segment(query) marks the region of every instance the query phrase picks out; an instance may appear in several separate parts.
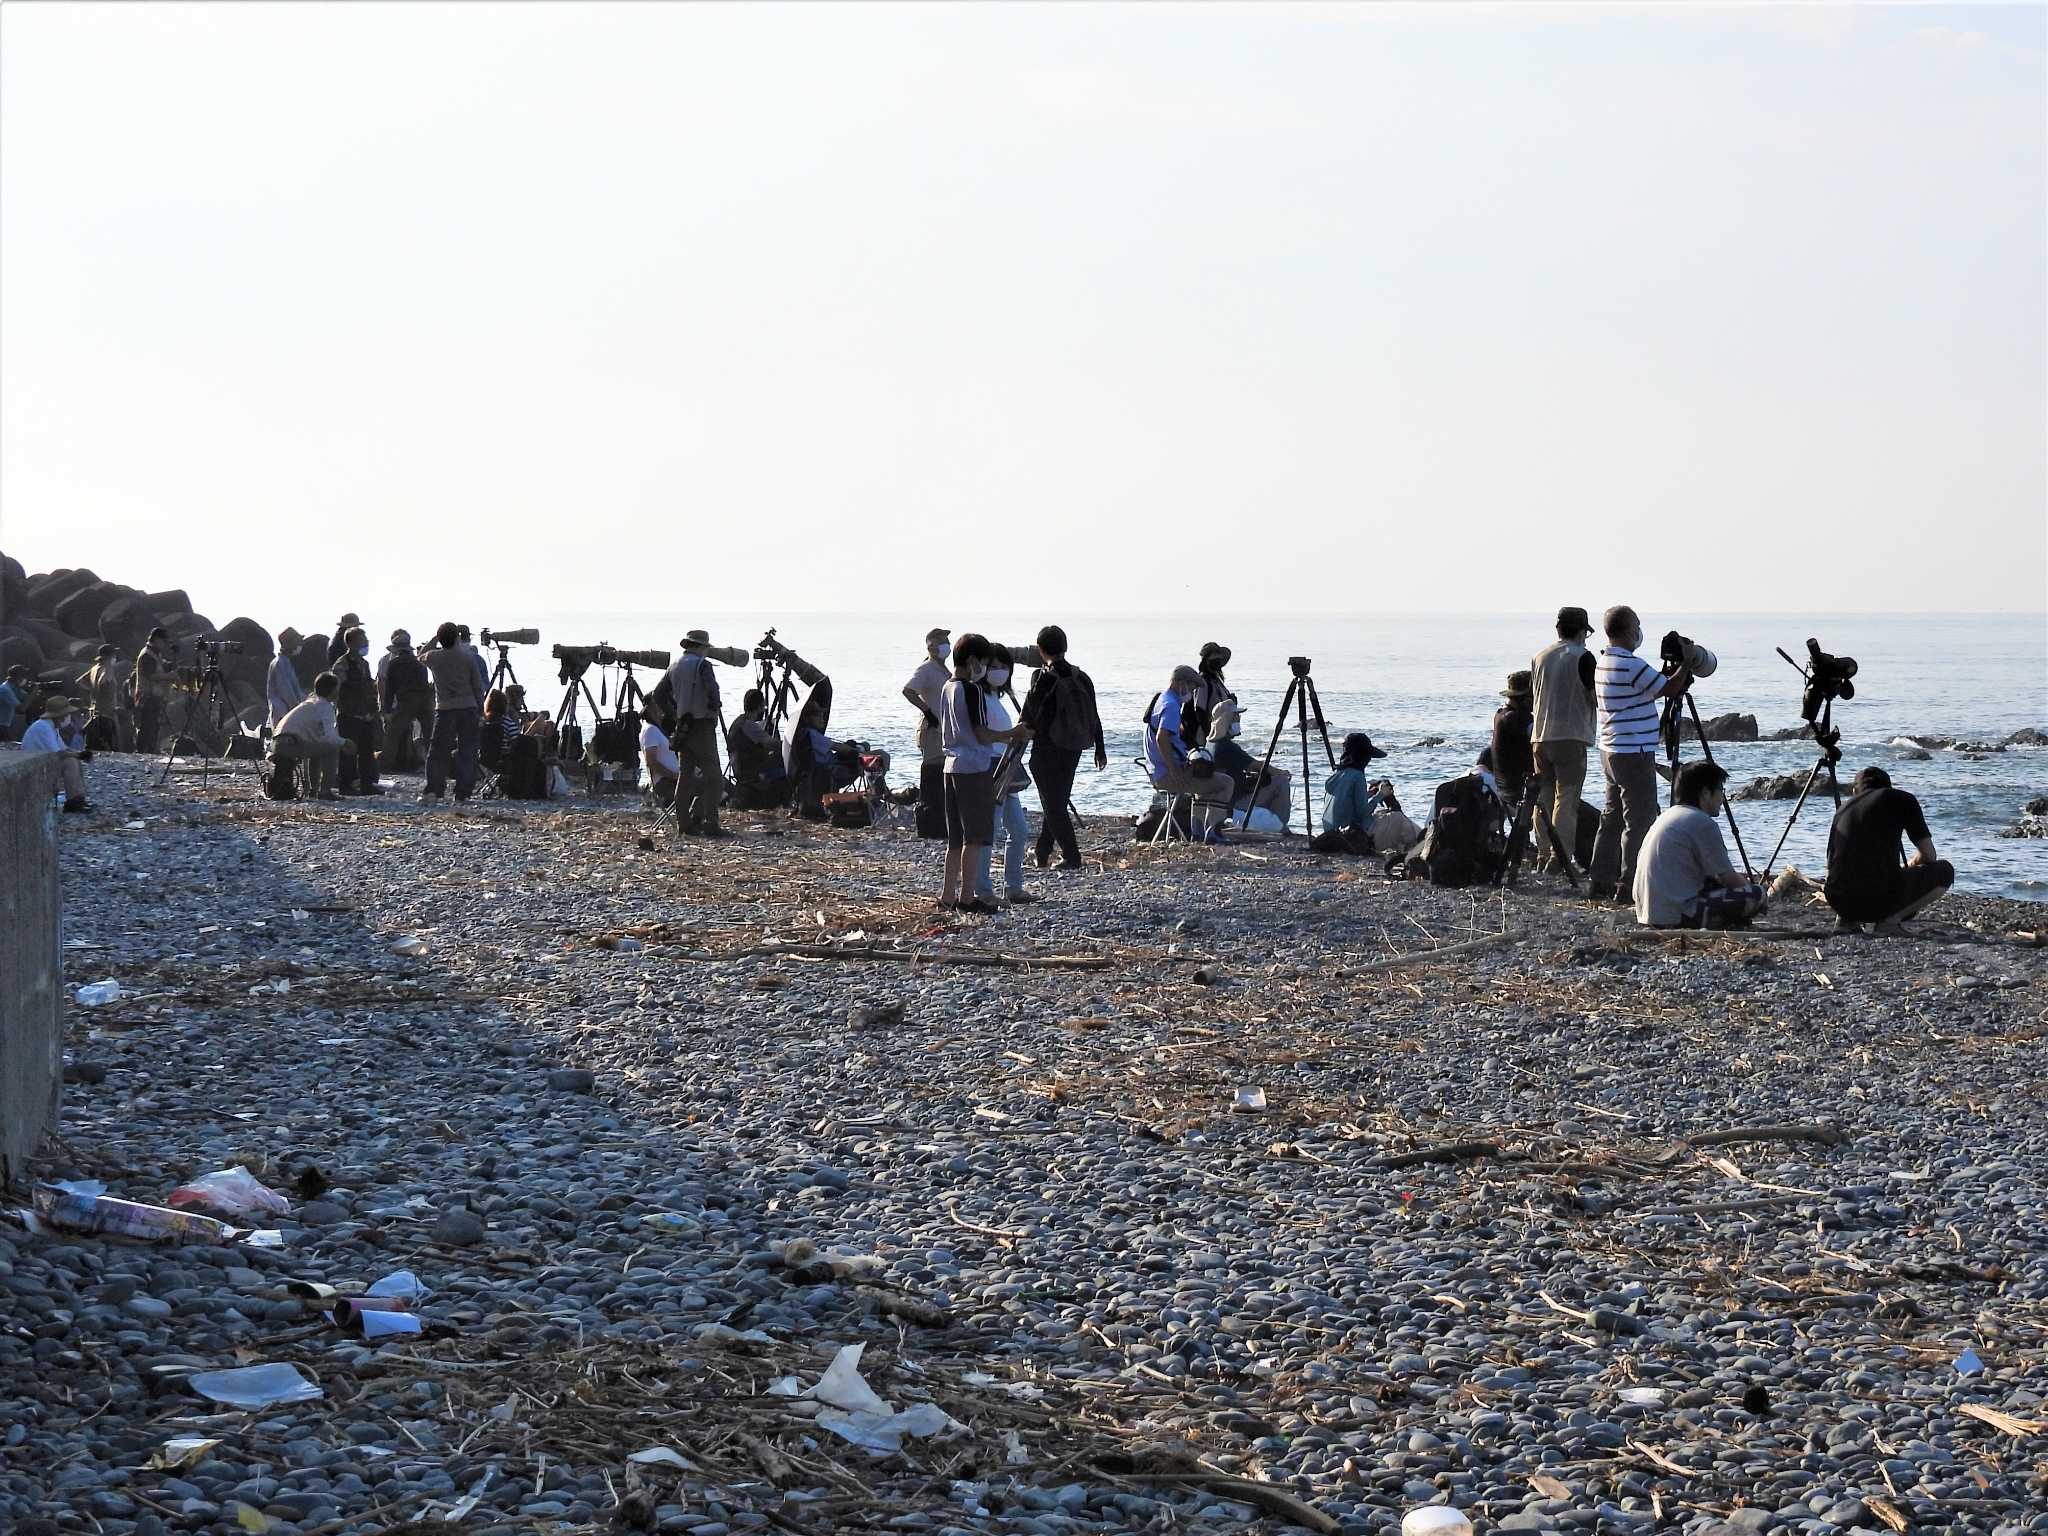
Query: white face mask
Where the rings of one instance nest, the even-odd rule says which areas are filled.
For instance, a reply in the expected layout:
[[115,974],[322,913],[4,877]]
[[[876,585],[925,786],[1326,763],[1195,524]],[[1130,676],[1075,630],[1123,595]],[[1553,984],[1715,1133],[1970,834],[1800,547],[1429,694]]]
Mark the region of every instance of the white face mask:
[[999,688],[1007,684],[1012,674],[1010,669],[1000,667],[988,672],[988,681]]
[[944,661],[950,657],[951,647],[948,642],[941,641],[936,643],[934,653],[937,660]]

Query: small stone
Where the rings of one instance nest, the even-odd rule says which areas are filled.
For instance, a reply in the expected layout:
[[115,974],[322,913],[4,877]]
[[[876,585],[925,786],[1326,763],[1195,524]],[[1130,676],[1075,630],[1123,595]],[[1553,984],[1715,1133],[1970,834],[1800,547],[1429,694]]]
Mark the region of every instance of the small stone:
[[323,1227],[335,1225],[347,1220],[349,1213],[337,1203],[324,1200],[315,1200],[304,1203],[299,1209],[298,1217],[302,1225],[313,1227]]
[[434,1241],[449,1246],[472,1246],[484,1242],[485,1230],[482,1220],[473,1212],[465,1208],[452,1208],[443,1212],[435,1223],[431,1234]]
[[559,1068],[548,1071],[546,1079],[547,1086],[556,1090],[580,1094],[592,1093],[596,1085],[596,1076],[591,1070],[580,1068]]

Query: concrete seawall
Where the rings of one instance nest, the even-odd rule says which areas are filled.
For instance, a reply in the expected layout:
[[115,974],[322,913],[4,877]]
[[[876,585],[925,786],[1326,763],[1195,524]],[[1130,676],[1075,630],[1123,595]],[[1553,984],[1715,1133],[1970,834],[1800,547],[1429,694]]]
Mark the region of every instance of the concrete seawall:
[[56,1116],[62,1073],[62,964],[60,894],[54,800],[58,779],[56,757],[0,751],[0,1179],[11,1182],[21,1177],[28,1158]]

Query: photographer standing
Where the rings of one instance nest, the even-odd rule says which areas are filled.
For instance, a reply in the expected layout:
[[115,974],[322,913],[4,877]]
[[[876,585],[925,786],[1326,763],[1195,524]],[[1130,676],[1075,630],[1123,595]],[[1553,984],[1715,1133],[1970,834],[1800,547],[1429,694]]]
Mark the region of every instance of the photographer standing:
[[431,676],[414,649],[408,632],[402,629],[393,631],[385,653],[379,660],[376,678],[380,704],[384,717],[385,746],[382,767],[386,775],[414,770],[413,738],[416,730],[423,745],[431,743],[435,696]]
[[679,766],[679,782],[675,800],[678,832],[717,838],[725,835],[718,819],[723,783],[717,747],[717,719],[722,704],[713,662],[703,653],[711,644],[707,631],[692,628],[681,641],[682,653],[666,673],[667,690],[674,702],[676,721],[673,742]]
[[1660,811],[1655,756],[1660,744],[1659,699],[1685,691],[1691,675],[1683,665],[1668,675],[1635,654],[1644,639],[1640,620],[1632,608],[1619,604],[1604,613],[1603,626],[1608,642],[1596,662],[1595,675],[1602,763],[1606,794],[1589,880],[1588,896],[1597,901],[1633,891],[1638,853]]
[[482,694],[478,690],[476,672],[469,655],[460,649],[458,627],[446,621],[437,629],[435,646],[422,659],[432,681],[435,699],[435,714],[422,801],[439,801],[443,796],[453,759],[456,801],[467,802],[476,780]]
[[1593,632],[1585,609],[1575,606],[1560,607],[1554,624],[1558,638],[1532,659],[1532,758],[1540,798],[1534,810],[1536,866],[1540,871],[1557,868],[1553,842],[1541,829],[1546,820],[1556,835],[1556,846],[1576,850],[1578,814],[1587,772],[1587,754],[1597,738],[1598,724],[1594,691],[1595,661],[1583,641]]
[[935,627],[927,632],[927,658],[917,667],[902,689],[903,696],[920,711],[921,721],[918,730],[921,765],[919,796],[916,808],[916,828],[920,838],[942,840],[947,837],[945,805],[945,760],[939,714],[942,691],[950,676],[946,664],[951,652],[948,628]]
[[159,626],[151,630],[143,649],[138,655],[132,685],[136,727],[136,751],[151,755],[160,747],[175,665],[175,653],[165,629]]
[[[1852,929],[1867,921],[1875,923],[1880,934],[1897,935],[1902,923],[1945,894],[1954,885],[1954,865],[1939,858],[1917,797],[1893,787],[1887,772],[1877,766],[1865,766],[1854,778],[1851,797],[1836,814],[1830,831],[1824,896],[1843,930]],[[1901,863],[1901,842],[1910,842],[1914,852]]]
[[1043,815],[1034,853],[1038,867],[1045,868],[1054,845],[1060,849],[1059,871],[1074,871],[1083,868],[1071,806],[1072,787],[1083,752],[1092,746],[1096,771],[1102,772],[1107,766],[1106,745],[1091,678],[1067,660],[1068,636],[1059,625],[1047,625],[1037,634],[1037,648],[1043,664],[1033,674],[1021,711],[1021,721],[1032,730],[1031,773],[1038,787]]
[[355,749],[342,761],[338,787],[340,794],[358,796],[381,794],[375,759],[378,699],[374,672],[368,660],[368,641],[365,631],[358,625],[344,633],[344,652],[331,667],[338,682],[335,704],[340,734]]

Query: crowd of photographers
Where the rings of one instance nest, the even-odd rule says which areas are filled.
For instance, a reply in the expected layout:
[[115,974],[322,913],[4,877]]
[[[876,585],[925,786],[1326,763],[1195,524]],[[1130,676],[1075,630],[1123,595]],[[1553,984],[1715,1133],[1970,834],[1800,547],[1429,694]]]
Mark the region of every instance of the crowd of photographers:
[[[1471,772],[1436,790],[1426,826],[1411,821],[1371,764],[1386,755],[1363,731],[1347,734],[1323,793],[1317,852],[1381,857],[1403,872],[1452,884],[1502,876],[1530,857],[1537,871],[1583,877],[1591,900],[1624,902],[1648,926],[1739,927],[1763,910],[1767,893],[1731,859],[1722,835],[1726,774],[1711,758],[1679,767],[1675,745],[1689,688],[1718,667],[1712,651],[1673,631],[1650,660],[1640,617],[1626,605],[1606,610],[1597,651],[1587,610],[1567,605],[1556,614],[1555,638],[1509,679]],[[1048,624],[1027,647],[934,627],[901,694],[918,712],[917,831],[947,846],[939,899],[949,909],[997,911],[993,851],[1004,847],[1004,899],[1032,902],[1026,870],[1083,868],[1071,790],[1083,760],[1108,766],[1094,681],[1070,661],[1065,630]],[[321,800],[383,793],[379,775],[425,769],[424,801],[469,800],[486,771],[504,794],[539,798],[562,785],[559,753],[582,753],[581,729],[530,710],[501,653],[498,678],[461,624],[442,623],[425,646],[396,629],[374,664],[359,616],[345,612],[334,628],[324,670],[303,681],[288,647],[270,665],[265,686],[272,748]],[[635,766],[683,834],[719,838],[724,798],[858,825],[886,795],[887,756],[829,736],[832,680],[768,635],[752,652],[714,646],[704,629],[689,630],[678,655],[556,646],[572,698],[590,664],[661,667],[655,690],[621,699],[621,719],[593,721],[593,756]],[[1280,831],[1296,789],[1288,772],[1242,747],[1243,712],[1225,677],[1232,651],[1213,641],[1171,675],[1145,712],[1142,766],[1156,798],[1138,833],[1220,842],[1229,830]],[[178,664],[168,635],[155,629],[128,668],[108,644],[77,682],[82,698],[36,686],[18,666],[0,681],[0,740],[61,756],[66,811],[89,812],[82,766],[94,751],[154,750],[163,740]],[[1888,932],[1953,886],[1954,868],[1938,856],[1919,802],[1874,765],[1857,772],[1830,828],[1825,898],[1845,928],[1871,922]],[[1831,768],[1840,755],[1828,708],[1852,694],[1855,663],[1810,647],[1803,713]],[[716,665],[752,662],[761,672],[728,725]],[[1309,708],[1328,739],[1305,659],[1295,659],[1304,736]],[[1035,785],[1042,810],[1034,842],[1021,794]],[[1604,794],[1597,810],[1583,798],[1596,754]],[[499,641],[535,643],[529,630]]]

